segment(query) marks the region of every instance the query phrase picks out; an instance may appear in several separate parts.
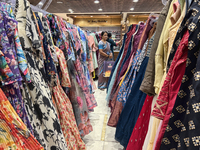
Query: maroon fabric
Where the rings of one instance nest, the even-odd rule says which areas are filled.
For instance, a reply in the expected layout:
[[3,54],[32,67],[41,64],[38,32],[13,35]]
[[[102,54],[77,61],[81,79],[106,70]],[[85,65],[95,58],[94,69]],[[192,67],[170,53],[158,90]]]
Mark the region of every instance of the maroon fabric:
[[[178,93],[182,82],[181,83],[184,74],[185,72],[187,58],[188,50],[188,43],[189,31],[187,31],[184,35],[182,39],[176,52],[174,57],[167,75],[159,95],[153,110],[152,115],[158,118],[163,118],[161,129],[159,133],[158,138],[156,142],[155,150],[159,150],[160,148],[161,142],[163,137],[170,118],[176,99]],[[162,115],[162,114],[164,114],[164,119]]]

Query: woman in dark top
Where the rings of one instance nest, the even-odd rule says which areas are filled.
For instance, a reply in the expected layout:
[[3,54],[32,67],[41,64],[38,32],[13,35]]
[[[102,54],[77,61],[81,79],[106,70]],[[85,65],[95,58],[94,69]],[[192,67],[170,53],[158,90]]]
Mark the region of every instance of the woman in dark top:
[[123,41],[121,40],[118,42],[114,42],[114,40],[112,38],[112,33],[108,33],[108,39],[107,40],[110,44],[110,50],[111,50],[113,54],[113,58],[114,56],[113,46],[117,46]]

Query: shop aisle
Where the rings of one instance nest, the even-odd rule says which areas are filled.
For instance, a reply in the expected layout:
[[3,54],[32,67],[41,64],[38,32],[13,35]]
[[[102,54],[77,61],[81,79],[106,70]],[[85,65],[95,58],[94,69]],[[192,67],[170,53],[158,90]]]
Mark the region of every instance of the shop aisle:
[[[98,105],[94,110],[95,111],[89,114],[91,123],[93,127],[93,132],[92,132],[84,137],[83,140],[86,144],[87,148],[87,150],[123,150],[123,146],[122,146],[116,141],[115,140],[115,128],[107,126],[107,121],[109,117],[110,113],[109,108],[106,104],[106,99],[105,101],[106,95],[106,90],[104,91],[97,89],[94,94]],[[95,82],[97,86],[97,81],[95,81]]]

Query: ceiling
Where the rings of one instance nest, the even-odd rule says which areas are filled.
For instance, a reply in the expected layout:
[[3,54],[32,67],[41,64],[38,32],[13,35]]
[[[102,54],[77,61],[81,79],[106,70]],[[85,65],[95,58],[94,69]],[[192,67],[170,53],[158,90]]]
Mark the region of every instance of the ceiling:
[[[71,9],[75,12],[73,13],[94,13],[100,12],[99,13],[110,12],[155,12],[160,12],[164,6],[161,1],[162,0],[140,0],[136,3],[132,1],[134,0],[99,0],[100,2],[99,4],[95,4],[94,1],[95,0],[52,0],[52,2],[47,10],[48,12],[53,13],[71,13],[67,10],[70,9]],[[32,5],[37,5],[40,1],[41,0],[29,0]],[[101,8],[104,10],[101,12],[97,11],[99,10],[97,9]],[[131,11],[130,8],[134,8],[134,11]],[[58,1],[63,3],[57,3]]]

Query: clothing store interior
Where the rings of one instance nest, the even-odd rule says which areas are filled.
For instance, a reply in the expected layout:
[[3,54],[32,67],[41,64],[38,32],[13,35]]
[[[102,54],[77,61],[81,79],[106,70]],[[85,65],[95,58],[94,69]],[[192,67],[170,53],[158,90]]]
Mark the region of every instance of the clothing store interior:
[[200,98],[200,56],[200,0],[0,0],[0,150],[200,150]]

